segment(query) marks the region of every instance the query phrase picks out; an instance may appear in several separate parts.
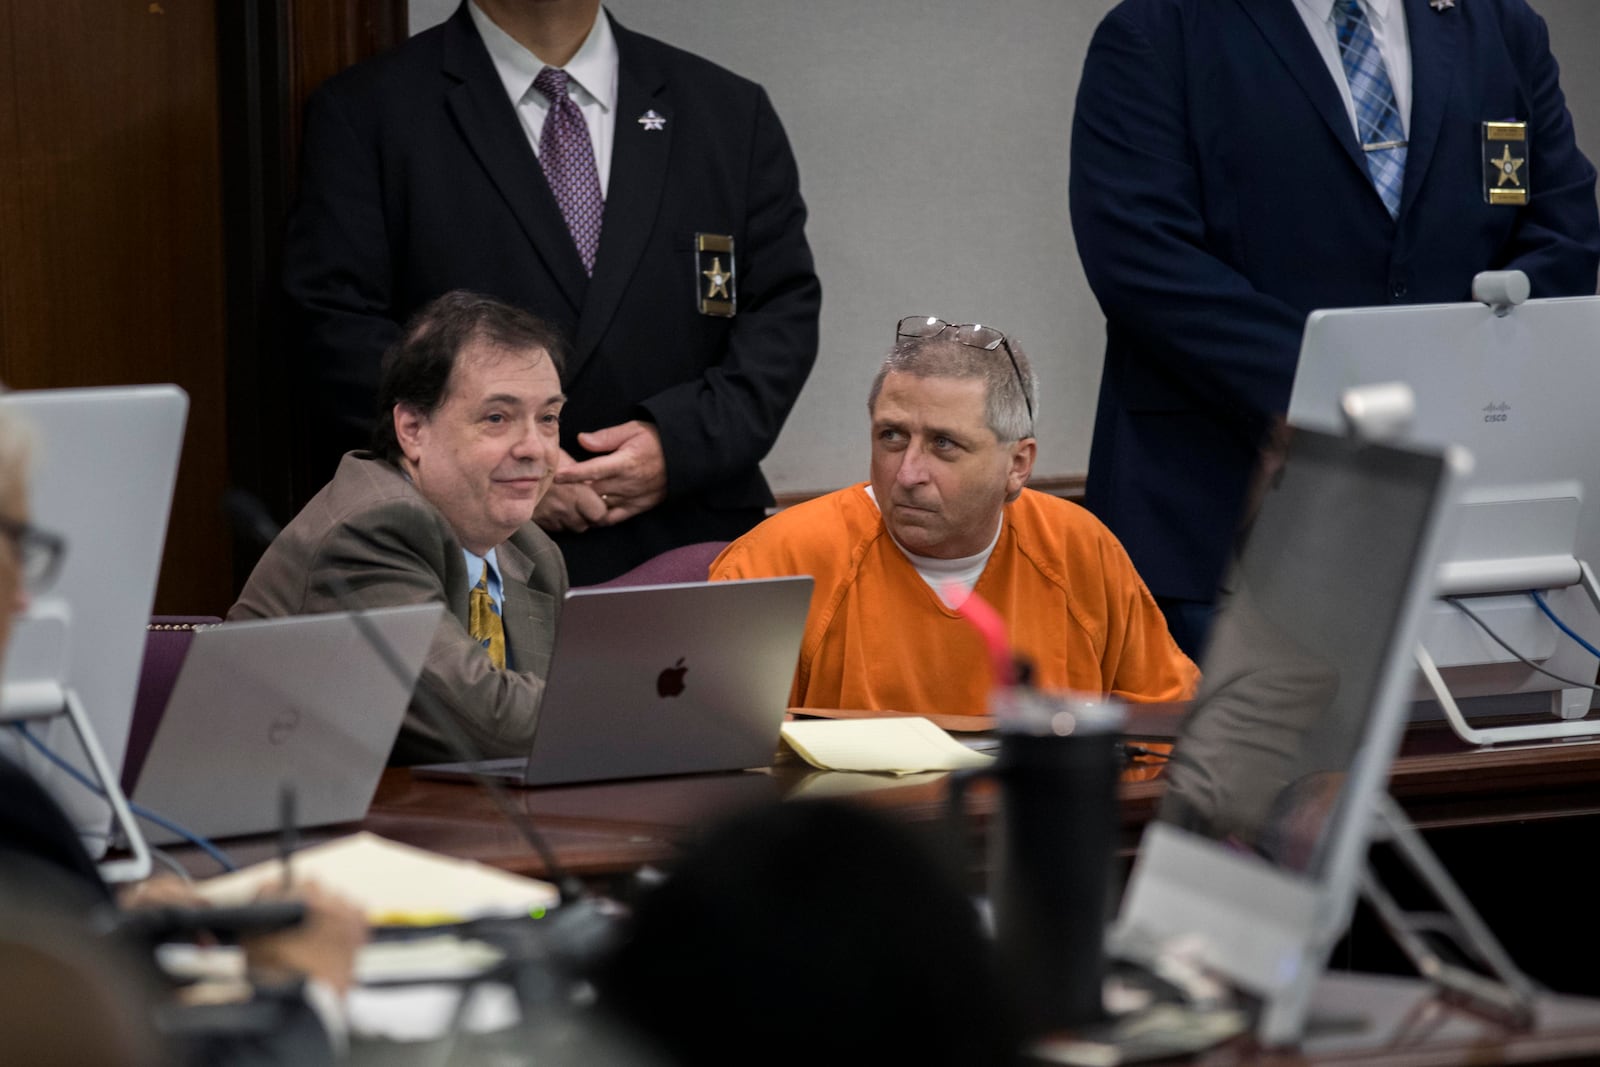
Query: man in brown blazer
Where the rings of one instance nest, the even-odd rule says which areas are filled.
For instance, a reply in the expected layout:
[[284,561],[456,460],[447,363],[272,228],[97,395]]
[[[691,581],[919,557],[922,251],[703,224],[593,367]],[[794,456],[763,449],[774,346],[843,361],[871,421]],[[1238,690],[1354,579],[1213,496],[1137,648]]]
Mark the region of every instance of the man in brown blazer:
[[[531,743],[567,576],[561,553],[531,519],[558,466],[563,357],[560,335],[527,312],[475,294],[458,291],[439,297],[420,311],[385,360],[379,403],[389,415],[375,430],[372,450],[346,453],[335,475],[274,541],[255,569],[228,617],[232,620],[433,602],[449,607],[417,683],[451,713],[486,757],[522,755]],[[413,764],[456,757],[413,706],[390,761]],[[342,576],[351,593],[341,594],[332,576]]]

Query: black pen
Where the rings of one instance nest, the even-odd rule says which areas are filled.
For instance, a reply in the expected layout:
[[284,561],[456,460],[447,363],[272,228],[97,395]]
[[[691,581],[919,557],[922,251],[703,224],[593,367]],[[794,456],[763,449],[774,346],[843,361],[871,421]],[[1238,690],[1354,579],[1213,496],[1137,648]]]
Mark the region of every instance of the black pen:
[[287,782],[282,785],[280,792],[280,835],[279,840],[282,886],[285,891],[291,890],[293,884],[291,857],[297,846],[296,801],[294,787]]

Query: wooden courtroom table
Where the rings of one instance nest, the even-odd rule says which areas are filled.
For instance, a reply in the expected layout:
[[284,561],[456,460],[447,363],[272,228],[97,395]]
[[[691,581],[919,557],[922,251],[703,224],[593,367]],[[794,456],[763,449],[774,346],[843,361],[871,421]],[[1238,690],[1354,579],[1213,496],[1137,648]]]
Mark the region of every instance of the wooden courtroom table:
[[[680,848],[715,819],[747,807],[796,795],[847,795],[910,824],[939,822],[945,811],[944,775],[917,775],[909,779],[816,772],[784,752],[774,767],[762,771],[508,791],[513,803],[536,822],[569,872],[585,877],[604,877],[631,871],[641,864],[669,864]],[[1532,748],[1481,750],[1468,748],[1441,726],[1412,726],[1391,774],[1390,790],[1422,830],[1600,815],[1600,743],[1571,743]],[[539,860],[471,784],[429,780],[404,769],[390,769],[384,776],[367,819],[356,826],[401,841],[536,876],[545,873]],[[1130,844],[1154,814],[1164,787],[1159,775],[1144,781],[1125,781],[1121,788],[1123,827]],[[978,824],[994,811],[995,793],[981,784],[968,802]]]
[[[1412,726],[1391,775],[1390,790],[1412,816],[1520,964],[1553,989],[1600,994],[1590,960],[1599,939],[1587,933],[1585,881],[1509,883],[1517,909],[1531,915],[1529,932],[1480,903],[1491,893],[1462,874],[1486,833],[1522,841],[1540,825],[1582,841],[1587,835],[1586,819],[1600,830],[1600,744],[1569,743],[1536,748],[1473,750],[1440,726]],[[512,803],[533,819],[568,872],[616,890],[642,865],[670,866],[682,849],[719,818],[745,808],[794,796],[841,793],[914,826],[937,830],[945,815],[945,775],[919,775],[905,780],[816,772],[784,752],[772,768],[753,772],[508,791]],[[1337,1063],[1411,1064],[1600,1062],[1600,1001],[1556,995],[1543,998],[1536,1030],[1519,1035],[1445,1005],[1418,979],[1332,973],[1317,995],[1318,1032],[1294,1052],[1270,1052],[1241,1038],[1195,1060],[1203,1065]],[[539,860],[478,789],[469,783],[431,780],[402,768],[386,771],[368,817],[360,823],[306,833],[307,843],[355,829],[530,875],[547,874]],[[1130,847],[1155,812],[1164,787],[1159,774],[1121,785],[1124,840]],[[1479,859],[1503,881],[1523,877],[1535,857],[1511,857],[1492,851]],[[240,863],[272,857],[276,843],[271,837],[225,843]],[[981,782],[967,800],[973,823],[981,831],[997,800],[994,790]],[[1373,971],[1366,946],[1337,949],[1334,967]],[[1541,944],[1574,968],[1569,972],[1542,972],[1528,963]],[[1569,897],[1576,902],[1570,920],[1552,924],[1549,909]],[[1365,938],[1388,943],[1368,920]],[[1462,845],[1455,857],[1439,847],[1454,840]],[[1360,913],[1349,941],[1359,942]]]
[[[845,795],[911,825],[940,823],[946,810],[944,775],[918,775],[905,779],[814,771],[784,750],[773,767],[761,771],[533,789],[509,788],[508,797],[538,825],[569,874],[603,880],[630,873],[643,865],[669,865],[682,847],[719,818],[749,807],[798,795]],[[1472,829],[1555,820],[1600,819],[1600,743],[1570,743],[1528,748],[1481,750],[1465,747],[1447,729],[1431,725],[1411,727],[1391,774],[1390,790],[1422,830]],[[308,844],[359,828],[417,846],[535,876],[547,875],[541,861],[471,783],[431,780],[399,767],[385,772],[367,818],[359,823],[307,832]],[[1159,774],[1144,781],[1124,780],[1121,797],[1124,844],[1130,851],[1146,823],[1154,817],[1164,786]],[[270,857],[277,845],[274,836],[226,841],[226,846],[242,864]],[[980,828],[995,809],[995,792],[980,782],[968,800],[973,823]],[[201,857],[193,862],[196,873],[208,874]]]

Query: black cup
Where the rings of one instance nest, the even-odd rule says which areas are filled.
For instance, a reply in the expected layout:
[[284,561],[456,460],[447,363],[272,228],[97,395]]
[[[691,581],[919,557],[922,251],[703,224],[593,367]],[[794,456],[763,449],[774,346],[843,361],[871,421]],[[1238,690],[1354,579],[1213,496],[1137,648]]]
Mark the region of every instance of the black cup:
[[1000,786],[1000,810],[990,835],[990,894],[1000,961],[1015,991],[1024,1023],[1032,1034],[1090,1024],[1103,1018],[1104,944],[1118,826],[1117,785],[1120,767],[1117,745],[1121,715],[1115,707],[1089,702],[1054,701],[1052,711],[1005,724],[996,761],[988,767],[956,772],[950,777],[949,810],[956,829],[964,831],[967,787],[980,778],[994,778]]

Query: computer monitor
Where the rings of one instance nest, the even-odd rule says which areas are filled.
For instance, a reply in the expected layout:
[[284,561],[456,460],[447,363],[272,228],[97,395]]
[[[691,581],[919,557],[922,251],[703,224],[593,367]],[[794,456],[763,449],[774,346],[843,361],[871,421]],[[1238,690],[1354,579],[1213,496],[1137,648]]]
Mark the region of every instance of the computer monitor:
[[1147,962],[1183,938],[1204,964],[1262,999],[1258,1034],[1273,1045],[1298,1037],[1314,984],[1352,911],[1376,808],[1402,733],[1413,672],[1411,650],[1431,589],[1460,453],[1419,452],[1303,430],[1292,430],[1284,452],[1269,459],[1220,604],[1202,666],[1202,683],[1176,740],[1158,818],[1146,830],[1111,945],[1117,954]]
[[[1470,597],[1465,603],[1520,653],[1554,674],[1579,682],[1596,679],[1596,659],[1548,619],[1526,591],[1542,590],[1551,610],[1591,644],[1600,645],[1600,614],[1582,564],[1600,562],[1600,455],[1593,427],[1600,379],[1600,296],[1529,301],[1495,308],[1483,303],[1316,311],[1308,318],[1288,415],[1291,423],[1331,431],[1341,424],[1340,397],[1348,388],[1401,381],[1414,393],[1414,413],[1404,439],[1426,446],[1464,445],[1476,461],[1458,507],[1457,532],[1441,566],[1440,593]],[[1541,694],[1517,700],[1486,701],[1494,711],[1533,712],[1535,725],[1503,728],[1481,739],[1510,740],[1578,730],[1594,733],[1596,725],[1564,724],[1543,716],[1547,707],[1562,719],[1579,718],[1590,709],[1592,691],[1563,683],[1519,662],[1458,608],[1444,601],[1429,609],[1422,644],[1456,697]]]
[[[31,429],[30,507],[33,523],[66,537],[66,556],[58,580],[16,625],[3,681],[58,677],[80,700],[115,779],[123,761],[168,520],[188,404],[187,394],[174,385],[13,392],[0,396],[0,404]],[[111,818],[110,807],[34,752],[5,737],[10,752],[34,769],[77,824],[92,855],[105,852]],[[86,766],[69,724],[59,720],[36,732],[48,747],[83,770]]]

